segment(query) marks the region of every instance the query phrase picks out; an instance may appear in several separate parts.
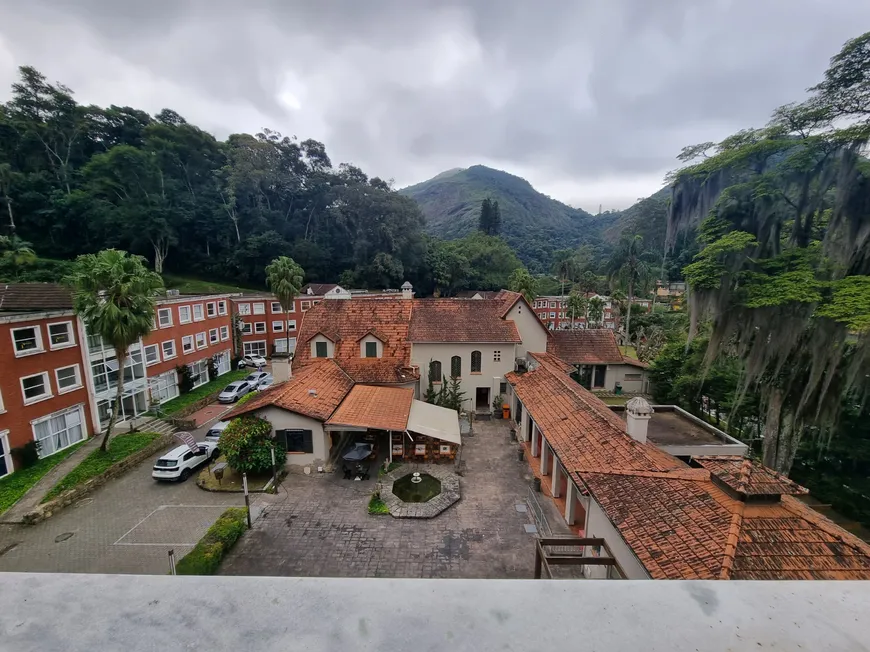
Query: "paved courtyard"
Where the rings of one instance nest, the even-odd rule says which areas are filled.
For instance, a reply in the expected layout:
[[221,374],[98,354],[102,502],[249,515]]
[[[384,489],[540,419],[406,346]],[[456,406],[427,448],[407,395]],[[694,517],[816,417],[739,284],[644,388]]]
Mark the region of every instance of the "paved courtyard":
[[[465,439],[462,456],[465,463],[461,500],[434,519],[422,520],[368,515],[367,506],[375,481],[365,483],[342,480],[340,474],[327,477],[288,476],[276,503],[272,503],[224,561],[220,573],[231,575],[269,575],[346,577],[479,578],[530,578],[533,572],[535,539],[524,527],[534,522],[525,505],[531,474],[527,463],[517,461],[516,444],[508,445],[509,429],[505,421],[477,422],[475,436]],[[558,522],[551,514],[551,525]]]

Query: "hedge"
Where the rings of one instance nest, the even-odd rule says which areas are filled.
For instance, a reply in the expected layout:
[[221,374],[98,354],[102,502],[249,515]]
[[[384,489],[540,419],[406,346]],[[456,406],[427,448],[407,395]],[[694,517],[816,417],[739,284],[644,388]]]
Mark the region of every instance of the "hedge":
[[230,550],[246,529],[247,510],[243,508],[228,508],[209,529],[205,535],[197,544],[192,551],[183,557],[176,565],[176,573],[180,575],[210,575],[215,573],[222,559]]

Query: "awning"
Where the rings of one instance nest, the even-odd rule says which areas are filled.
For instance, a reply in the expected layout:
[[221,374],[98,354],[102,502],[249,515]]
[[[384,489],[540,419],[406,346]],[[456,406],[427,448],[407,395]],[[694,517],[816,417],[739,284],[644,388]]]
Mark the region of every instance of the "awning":
[[413,400],[408,420],[407,430],[411,432],[456,444],[461,444],[461,439],[458,413],[454,410],[434,405],[418,400]]

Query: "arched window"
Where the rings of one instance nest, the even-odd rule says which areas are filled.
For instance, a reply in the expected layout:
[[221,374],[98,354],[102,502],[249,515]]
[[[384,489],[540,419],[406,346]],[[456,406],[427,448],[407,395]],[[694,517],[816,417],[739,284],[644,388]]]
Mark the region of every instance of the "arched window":
[[461,377],[461,356],[453,356],[451,359],[451,377]]
[[471,373],[477,373],[481,372],[482,356],[480,351],[472,351],[471,356]]
[[430,361],[429,370],[429,376],[432,382],[442,382],[441,363],[438,361]]

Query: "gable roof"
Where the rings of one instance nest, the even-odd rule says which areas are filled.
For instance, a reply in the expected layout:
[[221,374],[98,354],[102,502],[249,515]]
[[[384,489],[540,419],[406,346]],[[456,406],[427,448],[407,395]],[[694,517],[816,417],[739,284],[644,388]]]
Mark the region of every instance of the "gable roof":
[[595,364],[620,364],[625,363],[624,357],[618,347],[613,331],[609,329],[581,329],[577,330],[557,330],[552,332],[552,337],[547,342],[547,351],[572,365]]
[[473,343],[521,343],[521,338],[513,321],[502,319],[501,310],[502,303],[495,300],[483,300],[448,298],[446,299],[419,299],[414,301],[408,337],[411,342],[426,343],[458,342]]
[[300,291],[302,296],[306,295],[313,296],[322,296],[326,294],[330,291],[339,286],[337,284],[327,283],[310,283],[303,286]]
[[355,385],[337,409],[326,423],[328,425],[356,427],[395,431],[402,431],[406,429],[413,399],[414,390],[409,388],[391,387],[367,385]]
[[[418,376],[410,367],[411,346],[408,340],[412,301],[389,297],[360,297],[348,299],[324,300],[304,313],[298,336],[298,342],[306,343],[318,334],[322,334],[335,343],[333,360],[357,383],[404,383],[414,381]],[[374,331],[383,344],[381,358],[361,358],[359,339]],[[303,367],[312,360],[310,346],[297,346],[294,363]]]
[[328,419],[340,404],[354,385],[351,379],[332,359],[317,359],[301,369],[289,380],[272,386],[261,392],[254,398],[232,410],[224,419],[230,419],[269,406],[277,407],[322,421]]
[[739,458],[731,456],[698,456],[693,458],[700,466],[710,471],[712,475],[736,493],[746,496],[777,495],[797,495],[808,494],[809,490],[773,470],[747,458]]
[[0,312],[24,312],[42,310],[69,310],[73,308],[72,290],[64,285],[52,283],[17,283],[13,284],[0,284]]

